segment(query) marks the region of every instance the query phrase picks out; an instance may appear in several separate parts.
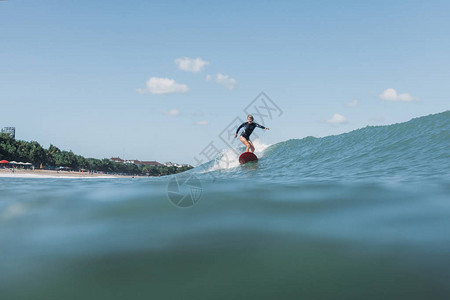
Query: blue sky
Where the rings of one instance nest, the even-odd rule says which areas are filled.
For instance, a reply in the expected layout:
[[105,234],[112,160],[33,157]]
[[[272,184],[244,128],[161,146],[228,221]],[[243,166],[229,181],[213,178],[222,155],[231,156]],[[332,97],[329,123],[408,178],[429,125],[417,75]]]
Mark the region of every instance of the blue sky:
[[275,117],[266,124],[271,130],[260,134],[262,141],[267,144],[308,136],[323,136],[345,132],[370,125],[390,124],[449,109],[450,81],[450,18],[450,1],[156,1],[0,1],[0,101],[2,114],[0,126],[16,126],[17,139],[36,140],[47,148],[50,143],[84,156],[99,158],[117,156],[133,159],[195,163],[194,158],[212,140],[220,148],[226,148],[217,135],[237,116],[245,118],[243,110],[262,90],[284,111],[281,117]]

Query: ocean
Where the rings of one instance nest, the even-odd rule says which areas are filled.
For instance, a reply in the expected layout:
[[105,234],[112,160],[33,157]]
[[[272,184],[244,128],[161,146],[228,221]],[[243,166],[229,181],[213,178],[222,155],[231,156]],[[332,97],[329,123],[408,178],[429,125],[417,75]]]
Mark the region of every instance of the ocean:
[[320,138],[292,139],[272,145],[257,142],[259,162],[240,166],[237,162],[237,154],[229,149],[213,160],[180,175],[155,178],[77,178],[0,178],[0,299],[450,299],[450,110],[393,125],[367,127],[344,134]]

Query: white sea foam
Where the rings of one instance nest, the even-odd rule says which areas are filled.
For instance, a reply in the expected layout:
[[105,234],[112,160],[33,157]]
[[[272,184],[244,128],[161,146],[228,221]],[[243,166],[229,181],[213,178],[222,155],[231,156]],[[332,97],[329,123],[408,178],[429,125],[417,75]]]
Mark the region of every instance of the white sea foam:
[[[212,166],[207,170],[205,172],[235,168],[239,166],[239,156],[243,151],[242,147],[236,148],[238,149],[229,148],[222,150],[221,154],[216,158]],[[256,139],[252,141],[255,148],[255,153],[259,158],[263,157],[263,151],[271,145],[263,143],[260,139]]]
[[255,148],[255,154],[260,154],[257,156],[262,157],[263,155],[263,151],[269,147],[270,145],[271,144],[267,144],[263,143],[260,139],[256,139],[252,141]]

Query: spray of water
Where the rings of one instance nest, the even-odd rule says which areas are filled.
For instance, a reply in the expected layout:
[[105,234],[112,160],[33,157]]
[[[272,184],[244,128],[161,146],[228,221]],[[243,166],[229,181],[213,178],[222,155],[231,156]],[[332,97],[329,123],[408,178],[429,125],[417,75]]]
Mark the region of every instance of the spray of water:
[[[223,150],[214,161],[210,169],[205,172],[220,170],[229,169],[235,168],[239,166],[239,155],[246,150],[242,147],[234,148],[228,148]],[[263,157],[263,153],[265,149],[269,147],[270,145],[263,143],[260,139],[256,139],[252,141],[255,148],[255,153],[259,158]]]

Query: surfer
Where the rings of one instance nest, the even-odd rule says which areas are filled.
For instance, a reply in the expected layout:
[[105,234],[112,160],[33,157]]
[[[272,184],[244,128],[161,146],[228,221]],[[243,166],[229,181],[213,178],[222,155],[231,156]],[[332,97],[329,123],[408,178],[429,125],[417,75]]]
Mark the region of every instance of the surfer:
[[243,132],[241,133],[240,140],[246,147],[246,151],[244,152],[251,152],[253,153],[255,149],[253,144],[251,140],[250,141],[250,136],[255,128],[256,127],[261,128],[266,130],[270,130],[267,128],[254,122],[253,123],[254,119],[252,115],[248,115],[247,118],[248,122],[245,122],[241,124],[238,128],[236,132],[235,137],[236,138],[239,131],[243,126],[245,128]]

